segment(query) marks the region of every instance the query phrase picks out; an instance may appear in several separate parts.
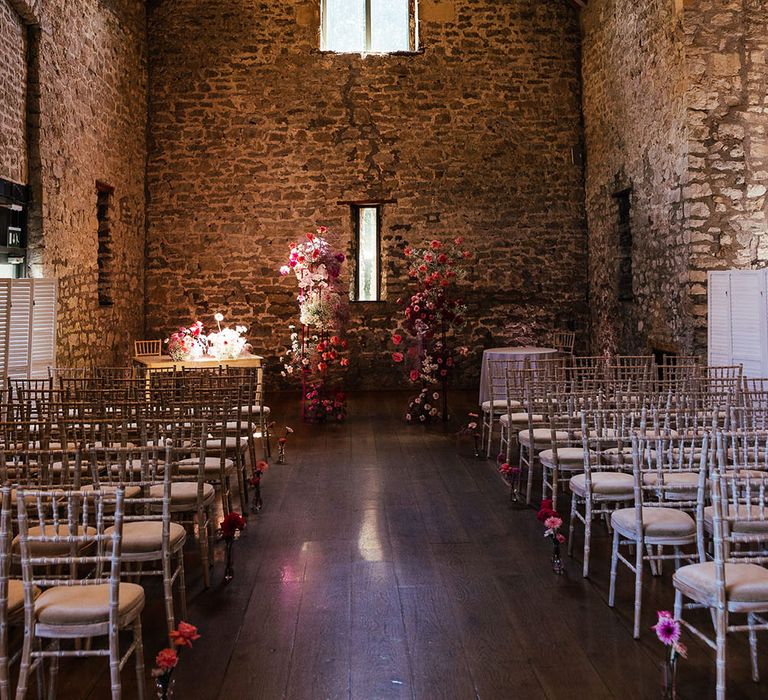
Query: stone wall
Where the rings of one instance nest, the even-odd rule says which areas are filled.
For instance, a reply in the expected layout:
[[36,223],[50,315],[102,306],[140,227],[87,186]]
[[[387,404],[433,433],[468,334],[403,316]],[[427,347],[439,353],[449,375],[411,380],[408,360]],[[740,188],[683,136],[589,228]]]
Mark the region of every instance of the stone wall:
[[691,0],[686,4],[685,19],[686,56],[690,83],[688,105],[690,180],[687,205],[691,244],[691,293],[695,314],[696,349],[704,353],[707,345],[707,270],[768,267],[768,236],[766,191],[768,187],[768,4],[759,0]]
[[25,126],[26,116],[25,100],[26,88],[26,31],[22,18],[8,0],[0,0],[0,94],[2,98],[0,102],[0,177],[19,183],[27,182],[26,130]]
[[149,4],[151,79],[148,178],[147,334],[161,338],[176,325],[197,318],[211,324],[214,312],[225,312],[228,321],[247,323],[256,351],[272,358],[284,350],[297,315],[294,280],[277,276],[290,242],[317,225],[329,226],[338,245],[349,251],[352,232],[350,209],[341,200],[397,199],[383,208],[383,302],[353,305],[351,385],[372,386],[399,381],[386,352],[389,333],[397,324],[395,301],[408,287],[402,248],[433,238],[463,236],[477,257],[464,291],[471,306],[472,329],[464,342],[472,348],[468,377],[476,379],[481,349],[572,323],[586,335],[586,247],[582,181],[578,26],[575,11],[565,3],[534,0],[462,0],[421,3],[421,50],[415,54],[361,57],[318,52],[319,4],[315,1],[199,3],[192,0],[166,0]]
[[[590,294],[594,352],[646,352],[654,347],[670,350],[689,350],[692,332],[688,282],[689,241],[684,222],[683,190],[687,175],[686,84],[681,8],[674,0],[591,0],[581,15],[583,38],[582,56],[583,102],[586,150],[586,199],[590,253]],[[618,291],[618,211],[615,193],[631,187],[631,226],[633,237],[633,300],[620,302]]]
[[[112,364],[128,360],[133,339],[143,335],[144,199],[147,97],[146,40],[144,3],[140,0],[40,0],[30,5],[26,0],[12,0],[27,20],[40,26],[30,34],[29,117],[30,162],[29,177],[34,199],[30,212],[30,254],[32,275],[56,276],[60,283],[58,364],[65,365],[89,363]],[[114,187],[113,206],[111,213],[114,306],[99,306],[97,292],[97,254],[96,181],[102,181]]]

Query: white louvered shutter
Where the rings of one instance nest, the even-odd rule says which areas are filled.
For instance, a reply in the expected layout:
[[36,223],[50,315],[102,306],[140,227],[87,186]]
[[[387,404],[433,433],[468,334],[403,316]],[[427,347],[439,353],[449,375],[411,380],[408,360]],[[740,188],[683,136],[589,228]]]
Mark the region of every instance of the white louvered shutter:
[[8,353],[7,376],[12,379],[29,378],[31,361],[32,313],[32,279],[13,279],[10,285],[10,319],[8,339]]
[[5,387],[5,379],[7,375],[8,361],[8,345],[10,321],[10,306],[11,284],[12,280],[8,279],[0,279],[0,379]]
[[55,366],[56,340],[57,288],[57,281],[53,279],[34,279],[32,294],[33,299],[32,314],[32,333],[30,375],[33,378],[44,378],[48,376],[48,368]]
[[731,364],[732,353],[731,336],[730,274],[729,272],[718,272],[709,272],[708,293],[708,363],[712,365],[726,365]]
[[764,357],[766,350],[766,337],[765,330],[766,316],[764,290],[765,272],[744,270],[731,272],[730,281],[730,296],[732,364],[743,364],[744,375],[756,377],[763,376]]

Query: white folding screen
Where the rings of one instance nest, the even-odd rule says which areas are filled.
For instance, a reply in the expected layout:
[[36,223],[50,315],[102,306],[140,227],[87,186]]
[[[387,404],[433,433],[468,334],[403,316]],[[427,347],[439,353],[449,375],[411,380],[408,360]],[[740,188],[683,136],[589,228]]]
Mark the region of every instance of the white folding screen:
[[717,365],[742,364],[747,376],[768,376],[768,276],[765,270],[710,271],[709,279],[708,308],[709,363]]
[[55,366],[57,291],[56,279],[0,279],[0,374],[4,378],[34,378],[47,376],[49,366]]

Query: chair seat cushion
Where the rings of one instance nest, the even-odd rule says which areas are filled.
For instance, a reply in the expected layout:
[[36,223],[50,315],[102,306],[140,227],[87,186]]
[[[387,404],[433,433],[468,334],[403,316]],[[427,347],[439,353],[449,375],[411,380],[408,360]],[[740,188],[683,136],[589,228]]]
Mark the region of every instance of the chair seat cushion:
[[[584,459],[584,451],[582,447],[558,447],[557,452],[557,461],[560,468],[571,469],[583,469]],[[553,449],[548,449],[543,451],[539,454],[539,458],[542,464],[550,468],[555,467],[555,457]]]
[[[768,602],[768,569],[758,565],[749,563],[725,563],[725,583],[727,600],[735,602],[750,603]],[[714,561],[683,566],[676,571],[673,578],[676,587],[680,584],[700,594],[700,600],[713,599],[717,596],[716,570]]]
[[[262,408],[258,405],[248,406],[250,405],[245,405],[240,408],[241,413],[248,414],[259,414],[262,412]],[[263,406],[263,412],[266,415],[271,413],[271,410],[269,406]],[[237,407],[232,410],[236,411]]]
[[616,446],[602,450],[601,454],[605,456],[610,464],[614,465],[625,464],[631,467],[633,459],[633,451],[631,446],[621,447]]
[[[123,524],[123,529],[121,545],[122,552],[126,555],[153,552],[162,552],[162,520],[149,521],[131,521]],[[183,526],[175,522],[170,522],[169,540],[170,548],[174,551],[185,542],[186,532]],[[111,527],[105,530],[105,534],[111,535],[115,528]]]
[[[592,470],[591,479],[592,494],[598,496],[614,496],[619,500],[634,499],[634,479],[631,474],[609,471],[598,472]],[[570,479],[570,490],[583,498],[587,495],[586,474],[578,474]]]
[[[230,450],[232,449],[243,448],[247,445],[248,440],[247,436],[227,436],[225,440],[225,449]],[[210,439],[206,440],[206,450],[213,451],[220,450],[222,443],[221,439]]]
[[[29,546],[32,556],[59,556],[68,554],[71,550],[71,543],[65,542],[49,542],[29,542]],[[60,524],[58,528],[58,534],[54,524],[45,525],[44,531],[41,530],[40,526],[34,526],[29,528],[28,533],[30,537],[37,537],[41,536],[51,537],[55,536],[64,537],[68,537],[70,533],[68,525],[64,524]],[[20,548],[19,535],[14,538],[12,545],[13,551],[19,552]],[[79,542],[77,546],[78,551],[82,551],[92,545],[92,542]],[[96,528],[88,527],[85,534],[88,536],[96,536]],[[78,527],[76,534],[83,535],[82,529]]]
[[[745,504],[738,505],[738,511],[731,502],[728,507],[729,517],[735,517],[744,518],[744,521],[729,521],[729,528],[732,533],[753,534],[765,534],[768,538],[768,510],[763,510],[763,515],[764,519],[760,520],[761,514],[761,508],[757,505],[748,506]],[[714,531],[713,516],[713,506],[708,506],[704,508],[704,526],[706,531],[711,533]]]
[[[204,462],[204,471],[206,478],[216,478],[220,477],[221,461],[219,457],[205,457]],[[186,475],[197,474],[199,466],[199,458],[184,458],[178,462],[178,468],[179,472]],[[234,461],[230,459],[225,459],[224,464],[225,472],[229,474],[234,471]]]
[[[518,408],[522,405],[520,401],[514,400],[509,400],[509,402],[505,399],[493,399],[493,405],[494,411],[497,412],[506,411],[508,407],[514,408]],[[485,401],[481,404],[481,408],[484,413],[489,413],[491,409],[491,400]]]
[[[533,437],[533,447],[546,447],[551,444],[552,434],[550,428],[534,428],[521,431],[518,436],[518,442],[527,447],[531,447],[531,432]],[[566,443],[572,438],[568,431],[555,431],[555,437],[558,442]]]
[[[510,423],[517,425],[528,425],[528,412],[517,412],[512,414],[504,413],[499,417],[499,422],[507,427]],[[542,424],[547,422],[542,414],[532,414],[532,423]]]
[[[38,622],[49,625],[69,625],[106,623],[109,619],[109,584],[97,584],[82,586],[56,586],[42,592],[35,602],[35,611]],[[118,603],[118,615],[123,619],[134,617],[144,608],[144,588],[138,584],[120,582],[119,586]]]
[[[696,532],[696,525],[692,517],[687,513],[679,509],[659,507],[643,507],[643,522],[644,536],[648,538],[667,538],[676,539],[695,536]],[[626,536],[636,538],[635,507],[617,510],[612,513],[611,520],[613,527]]]
[[[24,605],[24,588],[23,581],[16,579],[9,579],[8,584],[7,616],[10,617],[20,611]],[[40,595],[40,589],[35,586],[33,589],[33,597],[36,598]]]
[[[174,508],[187,506],[194,509],[197,504],[198,485],[196,481],[183,482],[182,480],[171,484],[171,504]],[[204,482],[203,487],[203,504],[208,504],[214,499],[215,495],[214,487],[210,484]],[[157,484],[150,487],[150,498],[162,498],[164,489],[163,484]]]

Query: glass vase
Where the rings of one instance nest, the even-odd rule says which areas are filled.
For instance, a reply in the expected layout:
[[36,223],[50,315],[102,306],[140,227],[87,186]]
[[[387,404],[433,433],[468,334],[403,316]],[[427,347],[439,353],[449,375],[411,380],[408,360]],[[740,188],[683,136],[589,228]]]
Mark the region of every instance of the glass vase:
[[278,449],[277,464],[285,464],[285,443],[278,443]]
[[233,546],[234,538],[226,538],[226,557],[224,579],[225,583],[229,583],[234,578],[233,557]]
[[175,683],[175,679],[164,679],[161,677],[155,679],[156,693],[156,697],[160,700],[170,700],[174,697]]
[[677,659],[671,660],[668,659],[661,664],[662,680],[662,696],[663,700],[677,700]]
[[560,544],[555,535],[552,537],[553,545],[553,551],[551,561],[553,570],[556,574],[561,575],[564,573],[564,569],[561,557]]

